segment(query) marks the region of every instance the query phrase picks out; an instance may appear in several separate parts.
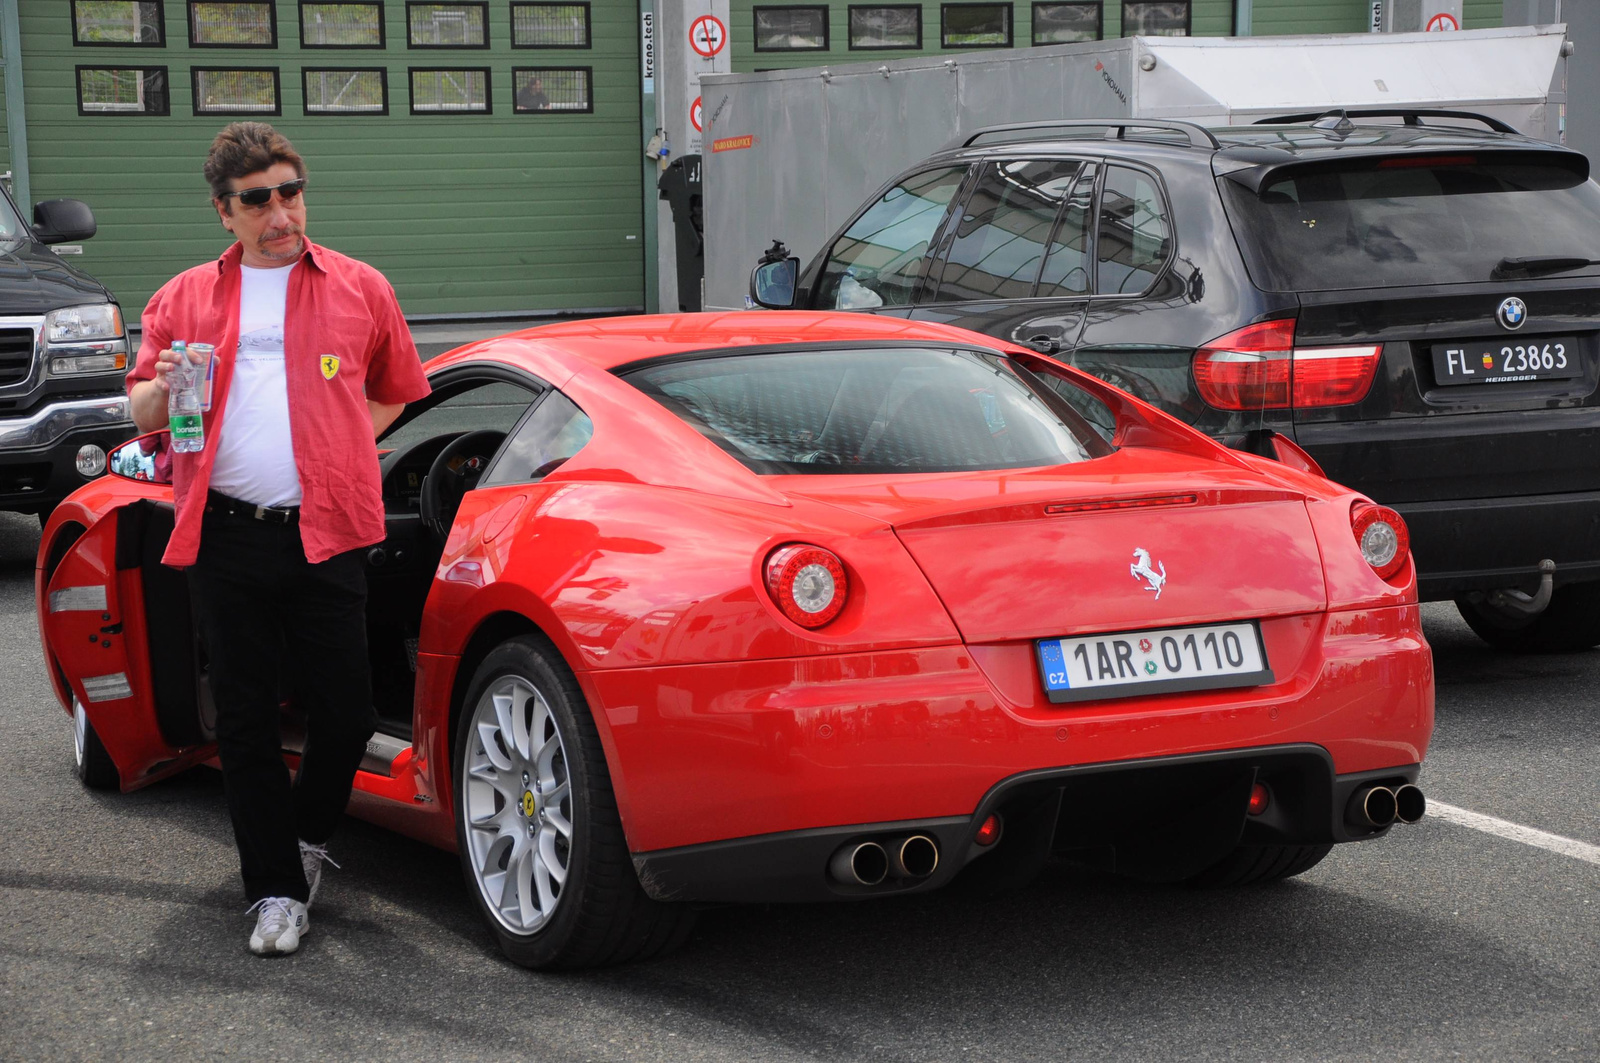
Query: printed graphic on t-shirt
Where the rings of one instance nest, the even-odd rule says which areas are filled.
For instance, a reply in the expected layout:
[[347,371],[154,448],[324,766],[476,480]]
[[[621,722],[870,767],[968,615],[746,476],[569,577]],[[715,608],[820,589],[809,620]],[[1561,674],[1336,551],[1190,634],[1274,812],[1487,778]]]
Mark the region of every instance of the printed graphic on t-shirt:
[[264,357],[282,359],[284,354],[284,331],[282,325],[261,328],[241,335],[238,343],[237,360],[258,360]]

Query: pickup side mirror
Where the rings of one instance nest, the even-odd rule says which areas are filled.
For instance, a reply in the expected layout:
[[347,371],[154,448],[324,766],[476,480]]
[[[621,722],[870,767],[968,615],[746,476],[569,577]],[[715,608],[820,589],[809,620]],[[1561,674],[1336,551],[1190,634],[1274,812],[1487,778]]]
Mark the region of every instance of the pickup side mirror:
[[92,212],[88,205],[80,200],[66,198],[39,202],[35,205],[33,230],[36,238],[42,243],[51,244],[91,238],[96,234],[97,226]]
[[765,261],[757,266],[751,274],[750,293],[753,302],[767,309],[790,309],[794,304],[800,265],[800,260],[794,256],[773,261]]

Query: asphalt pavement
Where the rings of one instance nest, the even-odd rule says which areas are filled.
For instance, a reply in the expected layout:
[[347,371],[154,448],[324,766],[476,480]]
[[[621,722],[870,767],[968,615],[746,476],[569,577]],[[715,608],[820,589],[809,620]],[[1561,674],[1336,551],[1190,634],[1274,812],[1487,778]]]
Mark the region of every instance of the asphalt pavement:
[[1086,871],[1054,870],[1025,891],[983,903],[948,894],[849,905],[730,908],[706,912],[688,946],[664,960],[580,975],[531,973],[503,961],[479,923],[454,857],[357,821],[342,830],[300,954],[271,962],[253,958],[219,776],[205,767],[129,795],[89,793],[73,777],[70,724],[46,681],[33,608],[34,518],[0,513],[0,1037],[0,1060],[275,1060],[1095,1060],[1600,1060],[1600,863],[1600,651],[1538,658],[1487,651],[1445,605],[1424,608],[1438,669],[1438,725],[1421,780],[1431,800],[1571,840],[1570,853],[1430,817],[1376,842],[1342,847],[1302,878],[1262,888],[1212,892],[1146,886]]

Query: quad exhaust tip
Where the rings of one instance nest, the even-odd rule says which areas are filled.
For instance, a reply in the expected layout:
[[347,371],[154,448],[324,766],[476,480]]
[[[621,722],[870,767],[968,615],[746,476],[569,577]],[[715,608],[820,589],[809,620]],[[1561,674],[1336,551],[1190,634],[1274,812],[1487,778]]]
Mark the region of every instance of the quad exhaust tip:
[[882,841],[867,840],[848,843],[837,850],[830,859],[827,872],[836,881],[844,885],[878,886],[891,876],[897,879],[912,880],[924,879],[933,874],[941,857],[936,839],[924,834],[915,834]]

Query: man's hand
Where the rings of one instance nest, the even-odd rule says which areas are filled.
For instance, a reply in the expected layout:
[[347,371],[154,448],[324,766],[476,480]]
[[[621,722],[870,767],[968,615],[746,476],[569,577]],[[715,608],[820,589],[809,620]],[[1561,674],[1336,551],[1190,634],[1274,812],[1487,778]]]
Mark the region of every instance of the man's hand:
[[154,368],[156,374],[154,378],[137,383],[130,393],[131,414],[136,425],[143,432],[155,431],[168,425],[167,405],[170,388],[169,374],[185,352],[191,362],[198,365],[201,361],[200,355],[192,351],[178,352],[169,348],[159,352]]

